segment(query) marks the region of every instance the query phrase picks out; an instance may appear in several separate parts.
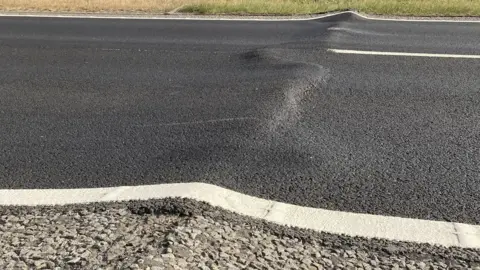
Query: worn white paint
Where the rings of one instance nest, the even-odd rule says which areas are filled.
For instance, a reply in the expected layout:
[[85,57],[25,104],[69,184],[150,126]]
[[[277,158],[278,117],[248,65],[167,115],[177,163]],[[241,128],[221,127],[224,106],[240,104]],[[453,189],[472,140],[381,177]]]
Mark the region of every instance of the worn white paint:
[[480,59],[480,55],[453,54],[445,54],[425,53],[421,53],[399,52],[373,51],[354,50],[340,49],[328,49],[327,51],[338,54],[348,54],[361,55],[384,56],[389,56],[412,57],[419,57],[442,58],[449,58],[470,59]]

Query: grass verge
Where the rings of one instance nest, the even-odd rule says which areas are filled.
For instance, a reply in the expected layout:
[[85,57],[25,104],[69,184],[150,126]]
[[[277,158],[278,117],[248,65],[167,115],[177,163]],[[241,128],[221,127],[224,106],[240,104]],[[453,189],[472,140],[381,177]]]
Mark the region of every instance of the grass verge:
[[418,16],[480,16],[480,0],[52,0],[0,0],[0,10],[7,11],[89,12],[105,12],[164,13],[172,11],[202,14],[225,14],[278,15],[311,14],[343,10],[354,10],[371,14]]

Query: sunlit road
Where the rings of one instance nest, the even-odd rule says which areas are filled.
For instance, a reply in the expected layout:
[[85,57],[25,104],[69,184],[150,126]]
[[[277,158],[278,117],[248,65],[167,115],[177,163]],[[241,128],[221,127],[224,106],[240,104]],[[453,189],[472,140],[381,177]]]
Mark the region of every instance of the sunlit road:
[[480,224],[480,58],[480,24],[468,23],[396,22],[363,20],[350,15],[318,20],[282,22],[148,20],[21,18],[0,18],[0,188],[74,188],[180,182],[207,182],[252,195],[301,205],[346,211]]

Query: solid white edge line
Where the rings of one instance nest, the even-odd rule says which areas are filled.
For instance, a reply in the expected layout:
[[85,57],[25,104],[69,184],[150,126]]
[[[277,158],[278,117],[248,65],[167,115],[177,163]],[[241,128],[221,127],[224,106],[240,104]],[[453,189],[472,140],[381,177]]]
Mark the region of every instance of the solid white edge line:
[[416,57],[420,57],[443,58],[450,58],[473,59],[480,59],[480,55],[475,55],[453,54],[445,54],[423,53],[417,53],[399,52],[395,52],[373,51],[352,50],[344,49],[327,49],[327,51],[339,54],[348,54],[363,55],[386,56],[399,56]]
[[256,16],[254,15],[249,15],[253,17],[245,18],[241,18],[230,15],[220,15],[217,17],[205,17],[208,16],[216,16],[214,15],[197,15],[192,13],[163,15],[137,15],[133,14],[129,16],[125,16],[112,14],[107,15],[93,14],[43,13],[24,13],[4,12],[0,12],[0,17],[28,17],[51,18],[59,18],[110,19],[132,19],[136,20],[140,19],[161,20],[195,20],[218,21],[300,21],[305,21],[314,20],[345,14],[352,14],[367,20],[386,21],[417,22],[437,22],[460,23],[480,23],[480,20],[443,19],[427,19],[391,18],[385,18],[373,17],[353,11],[342,11],[323,14],[306,18],[288,18],[288,15],[283,18],[269,18],[265,16],[257,18],[251,18]]
[[451,19],[452,17],[445,19],[429,19],[428,17],[424,17],[424,19],[411,19],[407,17],[409,16],[405,16],[405,18],[391,18],[385,17],[387,18],[373,17],[369,16],[366,14],[364,14],[352,11],[352,14],[354,14],[364,19],[370,20],[383,21],[390,21],[411,22],[437,22],[458,23],[480,23],[480,20],[473,20]]
[[262,219],[283,225],[292,226],[337,234],[341,234],[371,238],[380,238],[392,240],[413,242],[447,246],[456,246],[466,248],[480,248],[480,225],[473,225],[449,222],[364,214],[336,211],[300,206],[253,197],[213,185],[202,183],[179,183],[177,184],[167,184],[81,189],[18,189],[0,190],[0,205],[28,206],[80,204],[87,203],[136,200],[159,199],[171,197],[180,197],[203,201],[236,213]]
[[272,19],[267,16],[260,17],[262,16],[255,17],[255,15],[251,15],[251,17],[244,18],[226,15],[220,15],[217,17],[208,17],[216,15],[200,15],[185,13],[186,14],[164,15],[138,15],[124,16],[112,14],[111,15],[91,14],[70,14],[40,13],[27,14],[17,13],[0,13],[0,17],[22,17],[55,18],[73,18],[96,19],[121,19],[144,20],[190,20],[213,21],[273,21],[271,22],[280,21],[306,21],[320,19],[350,13],[350,11],[345,11],[341,12],[334,12],[306,18],[290,18],[286,15],[285,18],[276,18],[272,16]]

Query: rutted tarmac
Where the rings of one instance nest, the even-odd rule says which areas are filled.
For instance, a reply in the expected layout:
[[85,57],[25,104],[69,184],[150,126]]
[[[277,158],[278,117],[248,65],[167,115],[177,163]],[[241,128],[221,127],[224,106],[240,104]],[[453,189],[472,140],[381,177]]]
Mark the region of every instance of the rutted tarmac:
[[[469,24],[436,24],[428,26],[422,23],[374,22],[344,16],[336,19],[296,22],[246,22],[144,21],[57,19],[5,19],[0,32],[2,68],[0,75],[0,188],[63,188],[132,185],[177,182],[207,182],[256,196],[302,205],[347,211],[480,224],[479,194],[478,115],[479,61],[463,60],[333,55],[327,52],[327,48],[383,49],[422,52],[470,53],[478,48],[475,27]],[[348,34],[326,30],[333,27],[352,29]],[[360,36],[361,30],[380,35]],[[456,41],[442,43],[447,35]],[[387,41],[384,33],[395,33]]]

